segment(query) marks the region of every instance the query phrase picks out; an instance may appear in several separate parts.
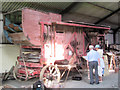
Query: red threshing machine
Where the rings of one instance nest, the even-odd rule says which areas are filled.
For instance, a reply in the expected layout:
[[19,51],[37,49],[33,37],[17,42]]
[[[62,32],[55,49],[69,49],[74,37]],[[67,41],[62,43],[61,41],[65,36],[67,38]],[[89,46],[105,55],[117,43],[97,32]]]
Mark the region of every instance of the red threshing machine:
[[[22,20],[21,24],[18,25],[13,22],[11,22],[6,13],[5,17],[4,32],[6,37],[11,43],[20,44],[21,49],[20,52],[20,56],[17,58],[18,62],[14,70],[14,77],[18,80],[26,80],[35,77],[39,77],[40,75],[40,81],[41,79],[48,88],[51,83],[59,82],[68,69],[67,78],[71,68],[75,68],[79,71],[77,67],[78,64],[82,69],[86,69],[86,62],[82,58],[83,55],[86,55],[86,52],[89,44],[93,44],[94,45],[99,43],[104,49],[105,43],[104,36],[108,31],[111,28],[104,26],[97,26],[93,24],[75,22],[75,21],[66,22],[62,22],[61,19],[61,15],[52,13],[49,13],[37,11],[26,8],[20,11],[16,11],[21,13]],[[62,73],[59,71],[63,70],[63,72]],[[13,12],[11,13],[15,13],[17,12]]]

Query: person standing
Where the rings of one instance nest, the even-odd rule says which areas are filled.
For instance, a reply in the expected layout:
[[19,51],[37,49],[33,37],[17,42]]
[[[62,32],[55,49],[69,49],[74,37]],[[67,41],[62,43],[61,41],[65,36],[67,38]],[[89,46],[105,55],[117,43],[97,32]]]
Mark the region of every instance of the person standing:
[[90,45],[89,48],[90,51],[88,52],[86,58],[88,62],[90,75],[90,84],[94,84],[93,73],[93,69],[95,69],[95,78],[96,82],[94,83],[99,84],[98,71],[98,65],[100,61],[99,59],[100,57],[99,53],[97,51],[93,50],[94,46],[92,45]]
[[100,56],[100,67],[98,67],[98,69],[99,81],[102,82],[102,75],[104,74],[104,70],[105,66],[103,59],[103,49],[100,49],[100,45],[96,45],[95,48],[99,54]]

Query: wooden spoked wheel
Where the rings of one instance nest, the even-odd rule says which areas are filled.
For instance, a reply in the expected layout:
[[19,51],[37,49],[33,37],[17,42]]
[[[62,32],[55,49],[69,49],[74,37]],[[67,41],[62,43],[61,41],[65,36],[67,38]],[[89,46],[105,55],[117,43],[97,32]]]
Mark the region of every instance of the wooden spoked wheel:
[[53,84],[59,83],[60,79],[60,72],[57,66],[55,65],[48,65],[42,68],[44,69],[41,70],[40,77],[40,81],[42,81],[46,87],[51,88]]
[[[27,81],[28,79],[28,73],[26,67],[20,66],[22,65],[17,64],[14,69],[13,71],[13,75],[16,80],[21,81]],[[23,70],[23,73],[20,73],[20,70]]]

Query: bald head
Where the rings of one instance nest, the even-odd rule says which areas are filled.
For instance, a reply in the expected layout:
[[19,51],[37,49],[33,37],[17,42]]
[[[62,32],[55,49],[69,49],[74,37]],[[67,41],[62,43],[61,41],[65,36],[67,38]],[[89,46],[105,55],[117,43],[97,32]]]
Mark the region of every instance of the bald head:
[[92,46],[91,44],[89,47],[90,50],[94,48],[93,44]]

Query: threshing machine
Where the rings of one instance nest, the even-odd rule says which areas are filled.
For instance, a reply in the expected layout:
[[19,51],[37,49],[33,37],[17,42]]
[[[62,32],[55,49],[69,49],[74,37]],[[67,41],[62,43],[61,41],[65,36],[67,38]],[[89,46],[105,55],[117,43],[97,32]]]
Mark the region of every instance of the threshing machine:
[[[86,61],[82,60],[82,56],[86,55],[86,52],[89,44],[93,44],[94,45],[99,43],[104,49],[105,43],[104,36],[108,31],[111,27],[101,26],[97,26],[93,24],[75,22],[75,21],[66,22],[62,22],[61,19],[61,15],[59,14],[51,13],[47,12],[37,11],[30,9],[26,8],[24,9],[6,14],[4,18],[4,32],[7,39],[12,43],[19,44],[20,46],[20,54],[18,58],[17,56],[17,63],[14,70],[14,77],[18,80],[27,80],[34,77],[40,77],[40,80],[44,82],[45,85],[49,87],[52,83],[59,82],[62,77],[63,77],[64,73],[68,70],[68,73],[71,69],[72,68],[76,68],[78,71],[77,65],[78,65],[83,69],[87,68],[86,67]],[[21,15],[21,23],[17,24],[14,22],[9,21],[11,20],[10,15],[12,13],[12,14],[16,13],[20,13]],[[68,77],[69,72],[66,76]],[[62,74],[61,70],[63,70]]]

